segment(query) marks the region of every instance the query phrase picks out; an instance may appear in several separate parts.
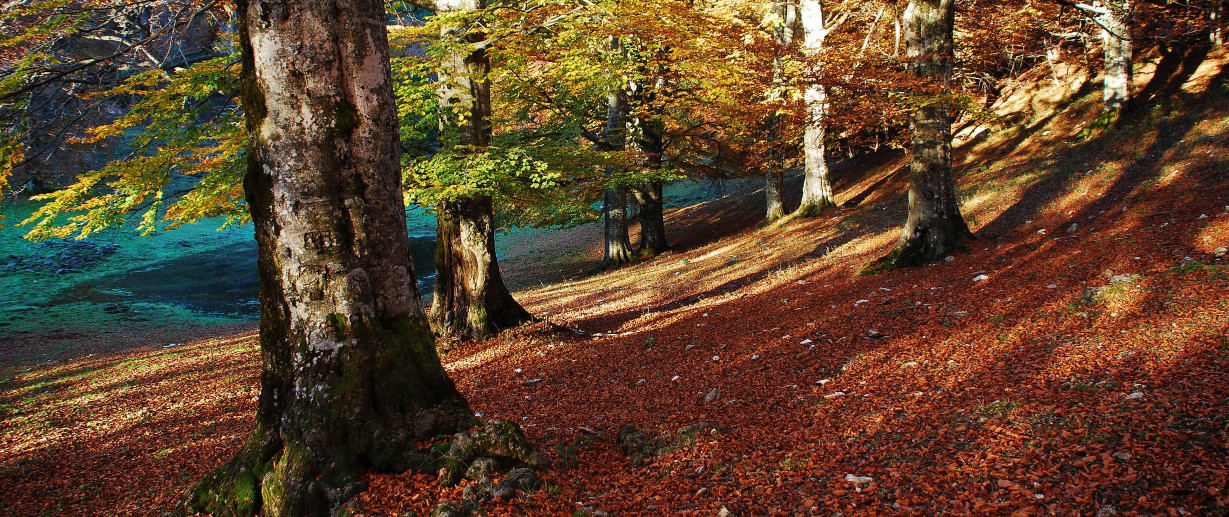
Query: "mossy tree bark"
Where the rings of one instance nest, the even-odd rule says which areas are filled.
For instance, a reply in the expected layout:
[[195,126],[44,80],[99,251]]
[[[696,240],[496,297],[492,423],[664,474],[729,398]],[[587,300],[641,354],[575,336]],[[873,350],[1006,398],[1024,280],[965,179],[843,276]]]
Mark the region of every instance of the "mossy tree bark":
[[383,3],[376,0],[310,0],[292,3],[239,0],[243,52],[243,104],[253,140],[245,186],[259,250],[260,300],[261,391],[254,428],[238,455],[195,485],[178,507],[179,514],[202,512],[220,515],[325,515],[364,489],[362,476],[370,469],[393,471],[435,467],[434,456],[420,447],[420,441],[468,428],[474,423],[471,411],[443,369],[419,303],[409,249],[402,196],[396,109],[393,98]]
[[952,71],[954,15],[954,0],[912,0],[904,13],[905,35],[910,66],[916,78],[934,80],[944,88],[939,97],[928,101],[912,113],[910,122],[912,131],[908,219],[900,239],[892,252],[878,261],[879,268],[921,265],[951,253],[962,247],[962,242],[975,238],[960,213],[953,180],[951,149],[952,140],[950,108],[945,98]]
[[[483,339],[493,336],[501,329],[510,328],[531,320],[532,316],[512,297],[502,279],[495,250],[493,201],[490,195],[471,194],[440,201],[437,208],[437,226],[436,277],[431,318],[434,330],[442,336]],[[441,148],[445,152],[459,153],[478,152],[491,144],[491,126],[490,57],[480,45],[483,35],[475,32],[466,33],[462,27],[443,27],[441,37],[457,43],[445,59],[439,80]],[[448,10],[472,10],[486,7],[484,0],[457,0],[445,6]]]
[[[773,39],[778,48],[772,67],[772,86],[767,96],[770,103],[778,103],[783,101],[785,96],[785,74],[781,57],[786,49],[792,46],[798,23],[798,4],[792,0],[774,0],[772,10],[775,25],[772,29]],[[768,223],[781,218],[786,214],[783,194],[785,155],[781,142],[780,116],[774,113],[768,116],[767,138],[772,158],[764,170],[766,207],[765,218]]]
[[[627,201],[627,186],[620,184],[615,184],[606,189],[603,207],[604,229],[604,254],[602,264],[602,268],[615,268],[634,260],[628,230]],[[607,123],[602,135],[601,148],[608,151],[620,151],[626,148],[627,134],[625,124],[627,118],[628,106],[627,96],[622,88],[616,88],[608,94]],[[612,48],[618,48],[617,39],[612,39]]]
[[437,272],[431,318],[434,330],[441,335],[485,339],[495,335],[500,330],[514,327],[532,319],[531,315],[515,300],[504,285],[495,253],[491,196],[466,196],[454,200],[442,201],[437,208],[438,214],[436,260]]
[[765,190],[766,209],[765,218],[766,222],[773,222],[785,216],[784,200],[783,193],[784,178],[783,171],[775,166],[770,165],[769,169],[765,171],[764,175],[765,179]]
[[[806,217],[815,216],[836,205],[829,175],[829,168],[826,153],[826,118],[828,107],[828,90],[823,84],[811,84],[806,87],[804,95],[807,112],[807,119],[804,129],[803,147],[804,161],[804,181],[801,201],[796,215]],[[822,3],[818,0],[801,0],[799,10],[804,39],[802,50],[808,56],[814,58],[820,54],[826,38],[848,18],[847,13],[830,20],[825,19]]]
[[604,254],[602,262],[602,268],[616,268],[622,265],[633,261],[635,257],[633,253],[628,232],[627,199],[627,187],[620,185],[606,189],[603,208],[604,220]]
[[[631,144],[635,147],[642,168],[651,175],[660,170],[663,164],[664,150],[664,126],[659,107],[654,106],[656,92],[665,85],[660,77],[650,89],[636,81],[628,81],[627,96],[630,100],[627,126]],[[631,188],[630,192],[639,206],[640,234],[640,257],[655,256],[669,250],[664,222],[663,187],[661,182],[651,180]]]
[[639,253],[641,257],[652,257],[670,250],[667,240],[664,219],[664,207],[663,184],[658,181],[650,181],[631,190],[640,208],[640,246]]

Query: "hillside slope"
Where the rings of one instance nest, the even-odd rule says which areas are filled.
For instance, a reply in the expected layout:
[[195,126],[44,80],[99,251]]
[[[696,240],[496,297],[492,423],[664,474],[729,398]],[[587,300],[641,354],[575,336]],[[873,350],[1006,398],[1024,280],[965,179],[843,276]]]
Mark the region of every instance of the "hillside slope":
[[[522,303],[549,322],[518,328],[493,341],[453,345],[443,357],[459,387],[484,418],[515,420],[555,461],[544,491],[481,505],[490,515],[663,514],[731,515],[1138,514],[1226,514],[1229,510],[1229,273],[1229,98],[1223,53],[1156,79],[1140,71],[1140,92],[1158,91],[1134,116],[1112,130],[1089,130],[1098,113],[1096,83],[1074,68],[1021,83],[995,106],[999,118],[962,128],[958,170],[964,212],[980,239],[944,263],[869,277],[856,276],[862,266],[891,248],[904,217],[904,157],[890,152],[840,164],[835,173],[842,209],[820,217],[756,227],[761,201],[753,186],[668,215],[675,250],[652,261],[592,276],[576,276],[600,257],[592,226],[545,234],[535,252],[510,252],[509,276],[534,271],[543,276],[516,278]],[[11,515],[160,514],[190,480],[235,452],[254,409],[255,371],[252,334],[220,340],[81,359],[16,372],[0,387],[0,498]],[[442,490],[425,474],[373,475],[358,507],[372,515],[424,514],[440,500],[460,501],[466,486]],[[645,444],[629,452],[620,445],[619,434],[641,433]],[[550,255],[570,261],[548,276],[539,257]]]

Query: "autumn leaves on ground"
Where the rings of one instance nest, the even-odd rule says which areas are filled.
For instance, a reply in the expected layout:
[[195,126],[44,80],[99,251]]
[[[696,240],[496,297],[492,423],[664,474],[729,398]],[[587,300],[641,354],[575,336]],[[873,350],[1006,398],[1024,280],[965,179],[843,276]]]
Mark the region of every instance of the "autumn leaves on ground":
[[[757,228],[761,193],[748,182],[724,198],[668,213],[673,252],[613,272],[587,274],[600,256],[600,227],[520,235],[507,252],[504,270],[520,301],[542,320],[486,342],[447,344],[443,362],[482,418],[517,421],[553,462],[540,492],[481,504],[489,515],[718,515],[1148,514],[1212,515],[1229,513],[1229,187],[1229,94],[1219,54],[1111,130],[1090,128],[1099,106],[1078,69],[1021,86],[996,105],[999,121],[961,128],[957,172],[964,213],[979,237],[968,250],[930,267],[859,277],[860,268],[892,247],[904,218],[905,158],[889,151],[844,162],[833,170],[842,210]],[[0,379],[0,497],[4,515],[157,515],[169,509],[188,483],[236,453],[250,424],[258,388],[255,332],[232,329],[175,347],[147,336],[130,350],[89,350],[65,362],[11,364]],[[356,512],[371,515],[423,514],[439,501],[460,501],[467,485],[441,489],[431,475],[371,475]]]

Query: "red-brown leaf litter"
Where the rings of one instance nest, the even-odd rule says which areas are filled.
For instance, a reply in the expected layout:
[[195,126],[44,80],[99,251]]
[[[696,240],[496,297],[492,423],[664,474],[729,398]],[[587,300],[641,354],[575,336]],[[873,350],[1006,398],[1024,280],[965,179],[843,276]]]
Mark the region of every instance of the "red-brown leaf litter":
[[[1105,132],[1089,134],[1096,98],[1066,98],[1058,87],[1025,86],[999,103],[1001,110],[1030,110],[1021,123],[962,127],[957,169],[964,214],[979,237],[965,251],[930,266],[859,277],[861,267],[891,249],[904,219],[905,156],[889,150],[839,163],[834,170],[841,210],[757,228],[763,195],[748,181],[718,200],[670,211],[667,223],[674,251],[615,271],[592,273],[600,256],[600,227],[514,234],[503,267],[521,302],[542,320],[485,342],[441,343],[450,373],[481,418],[516,421],[553,462],[542,491],[481,503],[486,515],[1163,515],[1225,515],[1229,513],[1229,273],[1229,103],[1220,54],[1191,76],[1186,88]],[[59,362],[14,364],[0,379],[0,515],[158,515],[170,509],[187,484],[237,452],[254,413],[258,366],[254,331],[169,346],[157,343]],[[355,511],[367,515],[424,515],[439,501],[460,502],[466,485],[442,489],[430,473],[372,474]],[[641,452],[626,453],[617,435],[634,427],[648,443]]]

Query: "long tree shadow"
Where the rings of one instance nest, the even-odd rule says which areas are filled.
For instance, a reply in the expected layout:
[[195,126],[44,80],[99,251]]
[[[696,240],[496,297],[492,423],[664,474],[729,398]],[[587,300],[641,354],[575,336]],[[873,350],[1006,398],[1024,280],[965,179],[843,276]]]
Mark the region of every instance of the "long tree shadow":
[[1200,66],[1208,57],[1212,47],[1205,38],[1200,37],[1194,41],[1181,41],[1168,44],[1162,43],[1158,47],[1162,57],[1158,63],[1157,68],[1151,80],[1137,95],[1137,99],[1145,103],[1150,103],[1179,93],[1184,84],[1193,76]]
[[579,319],[573,322],[577,327],[590,332],[600,329],[617,328],[646,314],[680,311],[709,299],[728,294],[763,281],[780,271],[821,259],[835,249],[861,237],[858,227],[841,233],[837,238],[821,242],[812,251],[792,259],[774,264],[773,268],[765,268],[728,281],[707,290],[680,298],[663,302],[647,307],[640,307],[608,315],[603,314],[595,317]]
[[[1047,155],[1035,159],[1025,165],[1038,170],[1048,171],[1043,178],[1030,185],[1015,203],[980,230],[979,236],[993,239],[1002,237],[1021,228],[1026,222],[1036,218],[1046,202],[1065,191],[1075,180],[1096,172],[1097,166],[1091,161],[1102,162],[1130,160],[1130,164],[1114,179],[1113,183],[1095,202],[1084,205],[1078,216],[1066,222],[1061,226],[1088,220],[1126,201],[1129,196],[1157,174],[1155,164],[1163,152],[1178,146],[1202,118],[1193,114],[1177,116],[1156,122],[1154,143],[1141,153],[1128,144],[1138,138],[1138,133],[1149,129],[1144,126],[1157,119],[1156,113],[1145,113],[1141,106],[1139,113],[1123,118],[1118,125],[1097,136],[1050,151]],[[1221,86],[1224,82],[1225,70],[1220,70],[1207,90],[1199,95],[1178,93],[1182,106],[1192,106],[1219,100]],[[1176,72],[1190,68],[1185,67],[1175,68]]]

